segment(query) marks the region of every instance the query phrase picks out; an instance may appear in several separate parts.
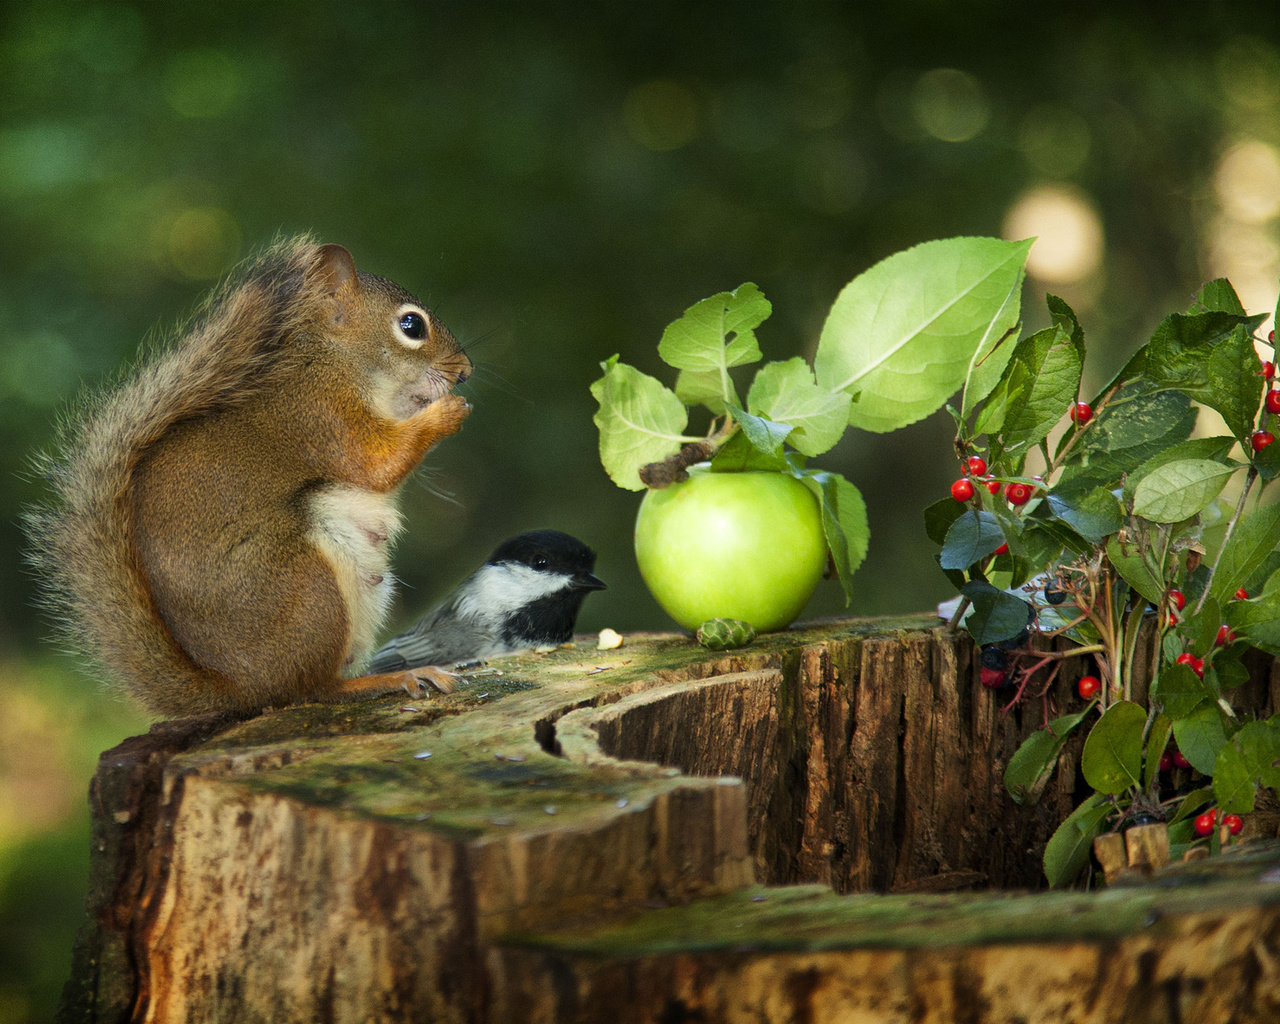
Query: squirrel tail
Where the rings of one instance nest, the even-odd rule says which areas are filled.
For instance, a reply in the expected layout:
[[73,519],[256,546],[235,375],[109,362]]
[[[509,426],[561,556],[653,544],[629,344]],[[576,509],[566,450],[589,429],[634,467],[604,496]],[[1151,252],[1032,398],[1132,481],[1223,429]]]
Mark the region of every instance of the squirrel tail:
[[192,713],[183,698],[194,675],[212,683],[231,686],[191,660],[160,618],[136,549],[129,497],[134,469],[148,448],[176,422],[233,404],[263,385],[279,362],[270,358],[287,336],[308,324],[321,308],[310,270],[320,246],[308,237],[277,242],[236,281],[227,283],[208,302],[178,343],[146,359],[122,382],[86,399],[62,424],[53,449],[36,457],[36,469],[52,486],[52,501],[27,510],[28,558],[39,580],[42,603],[53,618],[58,638],[66,646],[103,668],[154,713],[165,715]]

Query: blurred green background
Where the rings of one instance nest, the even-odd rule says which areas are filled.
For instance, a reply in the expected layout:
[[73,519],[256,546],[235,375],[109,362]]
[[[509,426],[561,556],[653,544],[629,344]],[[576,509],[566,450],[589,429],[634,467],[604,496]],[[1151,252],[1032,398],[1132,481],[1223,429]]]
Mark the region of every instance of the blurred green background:
[[[148,333],[168,333],[226,271],[278,234],[308,231],[351,248],[358,264],[415,290],[467,345],[480,370],[465,390],[476,409],[462,433],[435,451],[404,492],[409,528],[396,556],[406,595],[397,622],[453,585],[505,537],[530,527],[561,527],[594,545],[609,590],[586,603],[581,630],[668,628],[635,571],[629,531],[640,496],[615,489],[599,466],[588,386],[613,352],[670,382],[655,353],[662,328],[698,298],[754,280],[776,310],[758,334],[767,359],[811,354],[826,311],[843,284],[877,260],[922,240],[961,234],[1037,236],[1023,307],[1028,328],[1044,325],[1044,292],[1060,294],[1078,309],[1091,348],[1087,382],[1098,383],[1207,278],[1229,275],[1252,312],[1273,309],[1280,263],[1280,19],[1273,1],[1192,4],[838,3],[300,3],[4,3],[0,9],[0,588],[0,1023],[48,1018],[66,972],[88,864],[85,787],[98,753],[146,722],[46,647],[21,559],[20,507],[43,494],[26,467],[72,395],[128,362]],[[943,414],[892,435],[850,434],[820,463],[845,474],[867,496],[873,540],[852,613],[924,611],[949,594],[919,519],[957,473]],[[839,585],[825,583],[806,614],[841,612]]]

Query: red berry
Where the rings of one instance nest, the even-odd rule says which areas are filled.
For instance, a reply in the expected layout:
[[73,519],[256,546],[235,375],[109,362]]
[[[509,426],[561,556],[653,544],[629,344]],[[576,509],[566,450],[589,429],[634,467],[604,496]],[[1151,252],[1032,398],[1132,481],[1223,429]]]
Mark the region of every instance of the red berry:
[[1205,663],[1204,659],[1200,657],[1196,657],[1191,661],[1191,666],[1196,675],[1203,678]]
[[1034,489],[1029,485],[1021,483],[1009,483],[1005,489],[1005,496],[1009,503],[1013,505],[1018,506],[1025,504],[1030,498]]
[[983,476],[986,472],[987,466],[985,461],[981,456],[973,455],[968,458],[966,464],[969,473],[975,476]]
[[1082,699],[1089,700],[1100,690],[1101,684],[1098,678],[1087,674],[1080,679],[1077,686],[1079,694]]
[[1227,826],[1230,835],[1235,835],[1239,834],[1243,827],[1243,820],[1239,815],[1233,814],[1228,814],[1223,817],[1222,823]]
[[1188,652],[1183,652],[1176,657],[1175,662],[1177,664],[1185,664],[1190,665],[1194,660],[1194,656]]
[[1276,370],[1275,362],[1269,361],[1264,361],[1262,364],[1262,376],[1268,380],[1274,378]]
[[1009,548],[1007,542],[1001,544],[993,553],[998,556],[1003,555],[1007,555],[1009,552]]
[[1275,436],[1272,432],[1265,430],[1258,430],[1251,435],[1250,442],[1252,447],[1255,452],[1259,452],[1266,447],[1275,441]]
[[1275,333],[1274,329],[1269,332],[1268,337],[1268,342],[1274,346],[1275,338]]
[[1215,640],[1216,645],[1221,646],[1234,642],[1237,636],[1225,624],[1220,627]]
[[997,689],[1003,686],[1006,681],[1006,675],[1004,671],[1000,669],[990,668],[983,666],[980,670],[980,681],[983,686],[992,689]]
[[1241,600],[1245,600],[1249,599],[1249,593],[1245,588],[1241,587],[1235,593],[1235,598]]
[[1172,758],[1174,765],[1180,768],[1190,768],[1191,766],[1190,762],[1180,750],[1175,750],[1172,755]]
[[1091,420],[1093,413],[1089,403],[1077,402],[1071,406],[1069,413],[1071,420],[1082,426],[1086,424]]
[[1207,811],[1196,817],[1194,821],[1194,829],[1197,835],[1204,836],[1208,836],[1214,829],[1217,815],[1217,811]]
[[1179,612],[1185,608],[1186,600],[1185,596],[1178,590],[1172,589],[1167,592],[1168,599]]
[[985,481],[985,485],[989,492],[994,495],[999,493],[1001,486],[1000,482],[995,479],[989,479]]
[[1269,390],[1266,395],[1265,400],[1265,407],[1268,412],[1274,414],[1280,414],[1280,391],[1274,390]]
[[965,502],[972,498],[974,491],[972,482],[964,478],[956,480],[951,486],[950,491],[952,498],[959,502]]
[[1170,771],[1174,765],[1174,760],[1172,755],[1167,751],[1161,755],[1159,762],[1159,771]]

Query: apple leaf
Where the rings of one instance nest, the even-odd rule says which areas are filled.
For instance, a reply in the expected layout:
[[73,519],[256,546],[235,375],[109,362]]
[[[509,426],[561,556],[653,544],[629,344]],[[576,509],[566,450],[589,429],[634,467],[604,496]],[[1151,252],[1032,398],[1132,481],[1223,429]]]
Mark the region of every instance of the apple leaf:
[[771,456],[781,455],[783,442],[787,440],[794,429],[790,424],[777,422],[767,418],[749,413],[730,403],[726,408],[737,423],[750,443],[762,453]]
[[762,356],[753,331],[771,315],[772,306],[754,284],[746,283],[731,292],[722,292],[696,303],[666,328],[658,347],[659,356],[672,367],[700,375],[695,390],[704,396],[712,388],[711,380],[718,382],[721,401],[736,401],[732,382],[728,373],[728,368],[758,361]]
[[715,415],[723,415],[726,409],[726,402],[740,404],[732,380],[726,381],[718,371],[681,370],[676,377],[675,392],[682,402],[689,406],[702,405],[706,407]]
[[799,356],[783,362],[769,362],[757,372],[748,395],[748,407],[752,413],[776,422],[789,424],[795,429],[787,438],[788,443],[803,454],[812,457],[827,451],[839,441],[847,425],[850,396],[842,392],[832,392],[818,387],[807,363]]
[[761,452],[748,438],[744,431],[739,430],[733,433],[728,439],[716,452],[711,460],[711,467],[713,472],[776,471],[787,472],[790,468],[786,456],[780,449],[769,453]]
[[591,393],[600,405],[593,419],[599,431],[601,461],[611,479],[620,487],[636,491],[645,489],[638,472],[646,464],[664,459],[677,452],[683,443],[697,439],[682,435],[687,423],[687,409],[678,397],[656,379],[618,360],[618,355],[600,364],[605,374],[591,385]]
[[801,470],[794,474],[807,485],[819,500],[825,538],[848,603],[853,597],[852,576],[865,558],[869,541],[869,530],[865,503],[858,489],[841,475],[827,471]]
[[886,258],[851,281],[838,296],[823,327],[815,359],[818,384],[829,390],[858,394],[849,411],[850,425],[885,433],[934,413],[966,380],[985,349],[991,350],[1018,321],[1019,305],[1016,294],[1031,241],[1008,242],[990,238],[955,238],[924,243]]

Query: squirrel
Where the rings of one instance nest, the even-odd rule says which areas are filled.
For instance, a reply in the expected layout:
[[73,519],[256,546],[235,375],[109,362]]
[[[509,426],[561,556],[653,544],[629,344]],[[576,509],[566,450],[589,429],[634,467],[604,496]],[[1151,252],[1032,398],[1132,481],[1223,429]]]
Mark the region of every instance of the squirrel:
[[422,669],[363,676],[354,673],[370,653],[393,596],[388,547],[401,525],[393,492],[435,444],[458,431],[472,407],[450,389],[469,377],[472,363],[449,331],[413,296],[391,281],[357,270],[348,249],[305,237],[279,242],[209,301],[202,315],[180,340],[101,396],[60,435],[55,450],[36,461],[55,493],[53,502],[27,515],[32,560],[63,636],[160,717],[219,712],[246,715],[289,703],[348,699],[404,689],[414,696],[451,685]]

